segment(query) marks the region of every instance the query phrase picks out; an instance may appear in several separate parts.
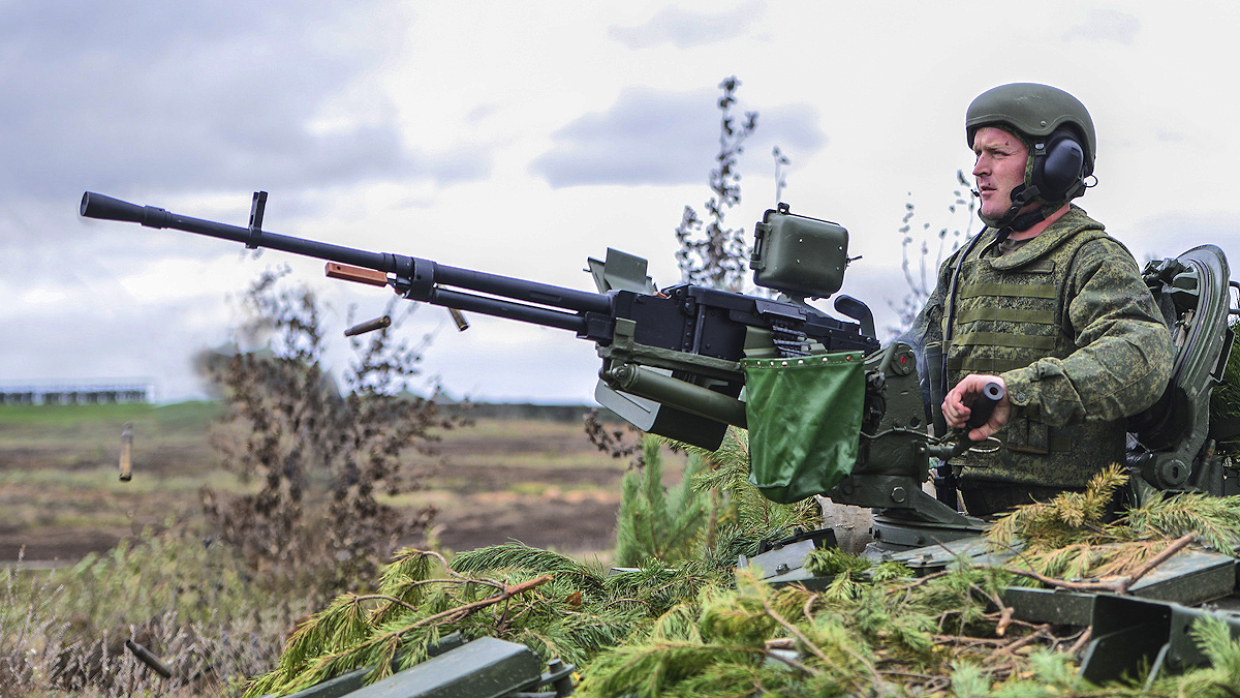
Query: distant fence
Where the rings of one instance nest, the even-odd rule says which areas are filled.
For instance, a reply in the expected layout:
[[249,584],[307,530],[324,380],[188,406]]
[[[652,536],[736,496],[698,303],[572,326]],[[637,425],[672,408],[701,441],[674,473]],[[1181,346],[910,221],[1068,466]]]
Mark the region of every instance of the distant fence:
[[94,384],[53,384],[6,386],[0,385],[0,405],[78,405],[97,404],[150,403],[154,402],[155,389],[153,384],[135,382],[129,383]]

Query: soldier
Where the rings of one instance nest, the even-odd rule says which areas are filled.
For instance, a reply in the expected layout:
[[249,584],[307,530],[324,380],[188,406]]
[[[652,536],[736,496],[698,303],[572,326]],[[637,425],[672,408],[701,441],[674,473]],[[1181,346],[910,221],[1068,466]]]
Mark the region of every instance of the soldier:
[[991,449],[978,448],[951,462],[966,509],[973,515],[990,515],[1067,490],[1081,489],[1098,470],[1124,461],[1126,418],[1150,406],[1163,393],[1171,371],[1171,337],[1129,251],[1071,201],[1084,193],[1096,159],[1093,121],[1080,101],[1062,90],[1039,84],[1010,84],[991,89],[975,99],[966,113],[966,136],[977,158],[973,173],[981,200],[980,215],[987,227],[944,263],[935,289],[915,324],[911,335],[926,348],[927,361],[942,361],[948,391],[940,407],[947,426],[963,427],[970,413],[970,404],[988,382],[999,381],[1007,393],[985,425],[969,433],[973,441],[995,436],[1003,446]]

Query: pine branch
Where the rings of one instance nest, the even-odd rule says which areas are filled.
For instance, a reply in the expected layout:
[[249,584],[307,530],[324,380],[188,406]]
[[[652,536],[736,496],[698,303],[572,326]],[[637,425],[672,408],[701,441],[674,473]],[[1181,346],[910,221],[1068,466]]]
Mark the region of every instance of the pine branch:
[[1205,545],[1221,552],[1234,554],[1234,550],[1240,543],[1240,496],[1212,497],[1197,493],[1183,493],[1173,496],[1163,496],[1151,498],[1135,509],[1129,511],[1127,517],[1128,524],[1140,535],[1179,536],[1191,531],[1199,533]]
[[1076,543],[1094,544],[1113,541],[1127,532],[1121,527],[1105,524],[1102,520],[1116,490],[1127,482],[1127,476],[1118,465],[1113,465],[1092,478],[1083,492],[1065,492],[1046,502],[1037,502],[1016,507],[1010,514],[999,519],[987,534],[987,539],[997,546],[1010,547],[1022,541],[1030,548],[1056,549]]
[[1172,543],[1165,549],[1121,583],[1117,594],[1126,594],[1129,588],[1147,574],[1193,542],[1198,538],[1197,533],[1191,533],[1183,536]]
[[832,662],[821,649],[807,638],[797,627],[790,623],[771,607],[767,598],[762,598],[763,607],[766,613],[781,626],[791,634],[807,649],[825,664],[831,666]]
[[1035,571],[1008,567],[1008,571],[1019,576],[1035,580],[1045,585],[1077,591],[1088,592],[1108,592],[1122,595],[1127,593],[1131,586],[1155,568],[1165,562],[1196,539],[1198,534],[1190,533],[1174,541],[1161,552],[1131,575],[1112,582],[1075,582],[1048,577]]
[[779,652],[773,651],[773,647],[768,646],[767,657],[785,664],[792,668],[813,676],[821,676],[823,672],[819,669],[808,666],[786,655]]
[[[464,617],[484,608],[507,600],[551,581],[553,577],[548,574],[540,577],[507,587],[498,595],[478,601],[434,615],[407,626],[410,629],[421,627],[441,619],[459,620]],[[397,636],[405,631],[397,631]]]
[[601,572],[562,554],[532,547],[519,543],[508,543],[460,553],[453,559],[452,568],[461,573],[472,573],[511,569],[518,569],[537,574],[549,574],[557,578],[569,576],[592,591],[601,589],[603,585]]
[[[385,600],[390,604],[400,606],[417,613],[417,607],[393,596],[381,594],[371,594],[369,595],[358,595],[355,601],[360,602],[374,600]],[[416,584],[425,584],[429,582],[419,582]]]

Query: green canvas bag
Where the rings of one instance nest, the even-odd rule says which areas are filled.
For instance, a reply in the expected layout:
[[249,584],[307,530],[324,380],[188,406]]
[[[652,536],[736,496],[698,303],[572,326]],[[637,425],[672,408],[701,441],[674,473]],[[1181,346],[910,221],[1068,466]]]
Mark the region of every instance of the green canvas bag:
[[860,352],[840,352],[810,357],[783,359],[743,359],[742,364],[746,378],[746,417],[749,431],[750,481],[771,501],[789,503],[828,491],[851,472],[857,459],[864,398],[864,355]]

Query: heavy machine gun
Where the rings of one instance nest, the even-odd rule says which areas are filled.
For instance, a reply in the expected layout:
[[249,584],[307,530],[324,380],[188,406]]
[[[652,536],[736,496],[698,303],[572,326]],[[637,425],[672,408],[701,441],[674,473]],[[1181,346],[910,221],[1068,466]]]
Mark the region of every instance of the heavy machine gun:
[[845,295],[836,298],[835,308],[854,321],[836,319],[804,303],[806,296],[828,297],[840,288],[847,259],[847,232],[837,225],[789,213],[786,207],[769,213],[759,228],[759,244],[754,256],[759,284],[786,294],[781,301],[683,284],[657,291],[646,273],[646,260],[609,249],[605,261],[589,260],[599,293],[589,292],[444,265],[427,259],[367,251],[267,232],[261,229],[266,192],[255,193],[248,227],[202,220],[87,192],[81,202],[81,216],[133,222],[150,227],[171,228],[326,260],[328,276],[391,288],[406,299],[572,331],[579,337],[595,342],[603,361],[597,395],[601,403],[644,430],[710,449],[718,448],[728,424],[744,426],[744,404],[737,400],[744,382],[739,363],[741,357],[784,358],[834,351],[874,352],[879,346],[868,307]]

